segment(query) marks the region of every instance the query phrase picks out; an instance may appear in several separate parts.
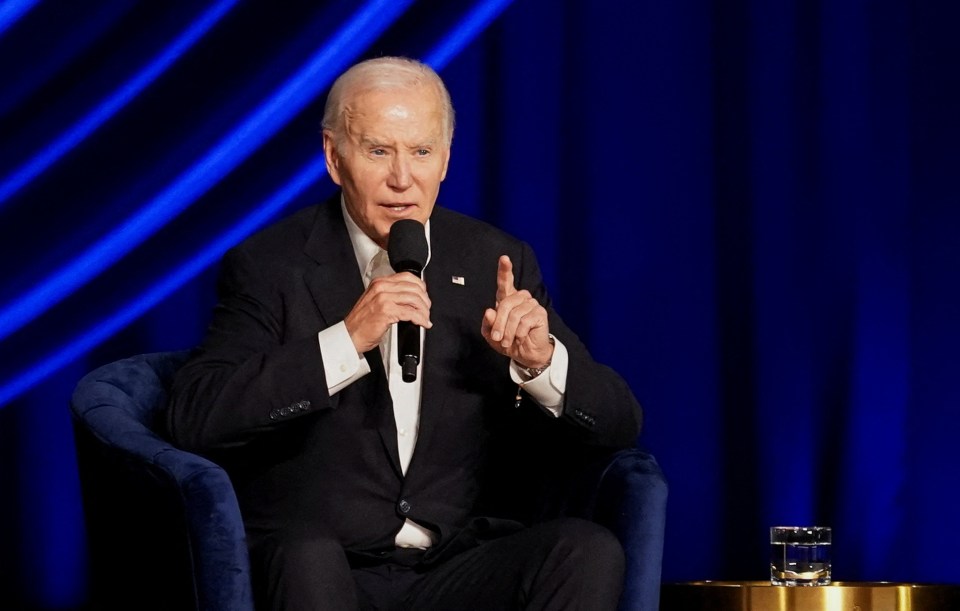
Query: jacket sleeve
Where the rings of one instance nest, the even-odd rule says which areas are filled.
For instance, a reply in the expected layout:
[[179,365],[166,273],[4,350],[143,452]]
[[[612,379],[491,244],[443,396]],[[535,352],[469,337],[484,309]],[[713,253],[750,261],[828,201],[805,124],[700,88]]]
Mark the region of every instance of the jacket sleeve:
[[316,333],[297,338],[283,338],[282,292],[245,250],[238,246],[224,257],[218,282],[218,302],[205,338],[197,352],[177,374],[172,387],[167,415],[168,432],[175,443],[188,450],[200,452],[225,449],[245,444],[259,434],[316,412],[334,407],[335,401],[328,392]]
[[561,422],[573,429],[572,434],[584,444],[616,448],[634,447],[642,425],[642,410],[633,393],[624,379],[611,368],[596,362],[582,342],[566,325],[554,309],[544,285],[539,267],[532,249],[526,243],[522,244],[520,261],[514,264],[518,287],[526,289],[548,310],[550,332],[564,344],[568,352],[569,362]]

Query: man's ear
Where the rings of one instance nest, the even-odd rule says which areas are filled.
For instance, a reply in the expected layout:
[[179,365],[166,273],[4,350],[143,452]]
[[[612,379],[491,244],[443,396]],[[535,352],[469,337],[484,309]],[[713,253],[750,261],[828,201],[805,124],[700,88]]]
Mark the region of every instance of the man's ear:
[[329,130],[323,130],[323,145],[326,167],[329,175],[335,184],[341,186],[339,171],[340,158],[336,146],[336,140],[333,133]]

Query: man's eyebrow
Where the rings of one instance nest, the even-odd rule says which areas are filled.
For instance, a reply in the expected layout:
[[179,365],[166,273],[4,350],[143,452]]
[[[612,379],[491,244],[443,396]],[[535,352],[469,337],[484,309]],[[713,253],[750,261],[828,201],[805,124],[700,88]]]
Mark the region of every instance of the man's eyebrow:
[[409,148],[431,148],[436,146],[439,140],[436,138],[431,138],[410,146]]

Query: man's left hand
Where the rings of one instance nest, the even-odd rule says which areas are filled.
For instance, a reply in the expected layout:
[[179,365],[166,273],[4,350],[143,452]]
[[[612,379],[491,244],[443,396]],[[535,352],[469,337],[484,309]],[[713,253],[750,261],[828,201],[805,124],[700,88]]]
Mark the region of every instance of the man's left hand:
[[552,358],[554,347],[549,338],[548,316],[544,307],[526,290],[517,291],[515,287],[512,263],[508,256],[502,255],[498,263],[496,309],[487,309],[484,314],[481,330],[482,335],[493,349],[510,358],[522,366],[530,368],[541,368],[547,366]]

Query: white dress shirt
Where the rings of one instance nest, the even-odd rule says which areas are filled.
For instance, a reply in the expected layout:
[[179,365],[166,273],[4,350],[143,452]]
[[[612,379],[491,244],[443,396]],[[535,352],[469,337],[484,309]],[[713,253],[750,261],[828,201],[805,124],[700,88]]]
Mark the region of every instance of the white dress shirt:
[[[403,382],[396,352],[396,326],[394,323],[381,341],[380,348],[392,398],[398,438],[398,447],[402,470],[405,475],[415,447],[418,434],[423,358],[418,366],[417,379],[412,383]],[[317,333],[329,392],[332,396],[371,371],[365,358],[358,354],[344,322],[342,321]],[[558,418],[561,414],[568,366],[567,351],[560,341],[555,340],[555,349],[551,364],[542,374],[530,380],[514,361],[510,366],[510,377],[551,415]],[[373,278],[393,274],[386,253],[355,224],[341,200],[344,218],[366,289]],[[435,541],[435,534],[407,518],[395,539],[397,547],[429,548]],[[429,250],[430,241],[430,223],[429,219],[424,227]],[[425,331],[421,329],[420,338],[422,355]]]

